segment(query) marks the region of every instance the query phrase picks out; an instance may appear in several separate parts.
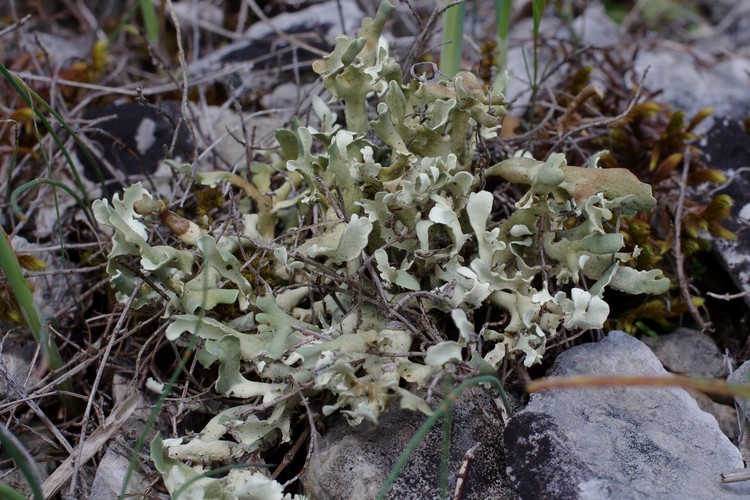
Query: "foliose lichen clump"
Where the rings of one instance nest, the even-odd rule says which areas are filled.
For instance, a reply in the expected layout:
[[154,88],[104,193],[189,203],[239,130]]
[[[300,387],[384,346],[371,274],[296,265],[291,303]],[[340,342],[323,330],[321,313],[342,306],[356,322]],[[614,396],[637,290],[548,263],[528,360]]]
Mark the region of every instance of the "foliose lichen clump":
[[[273,411],[262,419],[253,413],[256,404],[244,404],[220,412],[201,433],[188,438],[152,443],[152,453],[170,491],[197,477],[201,466],[235,459],[290,438],[291,419],[304,395],[321,397],[323,415],[341,412],[353,423],[373,421],[393,403],[428,413],[432,410],[416,391],[448,372],[456,377],[495,372],[505,360],[519,358],[527,367],[542,361],[548,341],[563,332],[602,328],[610,309],[603,296],[607,287],[630,293],[663,294],[670,284],[658,271],[640,271],[628,266],[638,252],[623,252],[624,243],[613,222],[616,217],[653,206],[652,190],[625,169],[597,169],[597,156],[582,167],[567,165],[563,155],[553,153],[546,162],[520,156],[476,172],[472,168],[476,140],[495,137],[505,101],[499,91],[485,88],[473,74],[461,71],[453,80],[404,82],[400,67],[379,39],[393,6],[385,0],[374,19],[365,20],[357,38],[337,37],[335,51],[313,66],[336,103],[343,104],[345,127],[322,99],[312,97],[318,127],[298,125],[277,132],[278,150],[247,166],[252,183],[217,174],[196,174],[196,182],[211,185],[226,179],[247,192],[242,234],[214,233],[176,215],[137,183],[111,201],[94,202],[97,221],[115,229],[108,271],[122,298],[135,291],[138,277],[117,259],[133,256],[162,290],[140,290],[137,305],[169,298],[168,338],[175,342],[194,335],[201,340],[198,360],[206,367],[218,362],[217,392],[225,396],[272,404]],[[283,496],[280,486],[257,469],[235,471],[221,479],[200,478],[190,488],[213,488],[232,496],[262,484],[273,498]],[[494,192],[483,190],[483,182],[495,178],[529,187],[508,218],[498,216]],[[150,243],[148,219],[160,220],[183,242],[161,246]],[[254,270],[255,284],[247,280],[248,265],[262,261],[272,266],[273,288]],[[480,308],[496,309],[505,320],[486,324],[473,313]],[[234,304],[242,314],[234,318],[220,318],[214,311],[221,304]],[[243,249],[265,255],[240,261]]]

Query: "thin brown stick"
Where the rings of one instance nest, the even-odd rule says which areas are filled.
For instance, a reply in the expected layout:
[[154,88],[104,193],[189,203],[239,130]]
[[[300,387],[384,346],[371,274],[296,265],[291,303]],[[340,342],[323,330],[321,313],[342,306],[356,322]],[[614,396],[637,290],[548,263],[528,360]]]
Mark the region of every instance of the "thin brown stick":
[[[27,396],[24,390],[15,379],[11,377],[1,358],[0,361],[0,378],[3,378],[5,382],[12,391],[16,393],[19,398],[23,400],[40,420],[61,445],[69,454],[73,453],[74,449],[56,426],[50,420],[44,412],[36,403],[32,398]],[[57,392],[49,395],[57,395]],[[10,405],[18,402],[14,401]]]
[[530,393],[566,389],[618,388],[629,387],[659,388],[676,387],[696,390],[708,394],[720,396],[750,398],[750,385],[730,383],[724,380],[671,375],[665,376],[633,375],[581,375],[573,376],[543,378],[526,383],[526,390]]
[[713,298],[727,301],[745,297],[750,295],[750,289],[745,291],[734,294],[718,294],[711,292],[707,292],[706,295]]
[[299,450],[310,435],[310,427],[305,427],[302,432],[290,450],[283,457],[282,461],[272,474],[271,478],[275,480],[280,474],[292,461],[296,455]]
[[42,484],[42,490],[45,498],[50,498],[58,492],[72,474],[74,463],[78,457],[80,461],[79,466],[94,456],[125,423],[139,405],[143,397],[137,392],[116,406],[100,427],[99,427],[84,441],[77,446],[81,449],[80,455],[75,453],[70,455]]
[[[98,271],[107,266],[106,262],[96,266],[95,266],[66,269],[50,269],[38,271],[23,271],[23,276],[26,278],[30,278],[44,276],[50,276],[74,274],[80,274],[88,272]],[[8,279],[4,276],[0,276],[0,282],[4,282]]]
[[411,74],[408,70],[412,65],[414,60],[418,59],[425,50],[428,41],[439,19],[448,8],[461,4],[464,0],[457,0],[449,3],[442,7],[434,9],[428,20],[425,24],[422,30],[415,40],[401,67],[404,74]]
[[740,469],[729,472],[725,472],[720,474],[722,484],[723,483],[730,483],[737,482],[746,481],[750,480],[750,469]]
[[550,153],[558,151],[561,144],[570,137],[588,129],[607,125],[622,119],[628,115],[640,98],[642,93],[642,85],[649,71],[650,67],[647,67],[642,74],[641,80],[633,97],[624,111],[616,116],[590,122],[584,124],[569,130],[549,149]]
[[310,45],[302,41],[297,40],[278,28],[263,12],[255,1],[256,0],[245,0],[245,2],[258,17],[260,19],[268,26],[282,39],[292,45],[306,50],[314,54],[324,57],[329,56],[328,52],[322,50],[316,47]]
[[684,151],[683,158],[683,166],[682,173],[679,185],[679,195],[674,217],[674,243],[673,247],[675,259],[675,270],[681,295],[687,306],[692,316],[703,332],[712,330],[711,324],[704,321],[693,301],[690,293],[688,280],[684,268],[684,256],[681,250],[681,237],[682,219],[686,189],[687,178],[690,166],[691,158],[691,146],[687,145]]
[[[139,283],[134,289],[129,298],[117,322],[110,335],[109,341],[103,353],[95,379],[92,385],[84,414],[81,420],[82,422],[79,442],[84,443],[86,436],[90,413],[103,375],[104,369],[107,364],[111,352],[117,338],[124,325],[133,304],[141,289],[142,283]],[[68,491],[68,495],[74,495],[76,487],[79,469],[83,462],[83,447],[79,447],[77,456],[73,463],[72,475]]]
[[474,457],[476,450],[481,446],[481,442],[477,442],[465,453],[459,470],[453,497],[454,500],[461,500],[463,496],[464,483],[468,474],[468,469],[470,464]]
[[28,14],[16,22],[5,28],[0,31],[0,38],[7,34],[18,29],[31,19],[31,14]]

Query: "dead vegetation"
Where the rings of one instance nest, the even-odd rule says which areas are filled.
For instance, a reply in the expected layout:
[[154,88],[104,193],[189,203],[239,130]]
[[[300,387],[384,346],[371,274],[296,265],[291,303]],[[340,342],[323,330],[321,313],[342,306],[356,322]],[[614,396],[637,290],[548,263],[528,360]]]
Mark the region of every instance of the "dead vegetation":
[[[192,353],[194,345],[170,342],[164,337],[166,301],[134,309],[135,292],[124,302],[118,301],[104,272],[110,239],[87,215],[92,200],[140,178],[155,191],[175,214],[211,227],[237,232],[242,199],[261,200],[248,178],[212,187],[194,185],[174,171],[156,172],[161,159],[172,158],[232,173],[273,144],[273,132],[296,115],[304,123],[310,115],[308,96],[322,92],[309,63],[329,51],[336,32],[353,30],[346,1],[327,12],[326,25],[299,32],[283,30],[282,15],[295,9],[282,2],[163,2],[156,19],[158,39],[149,42],[136,2],[11,2],[0,10],[0,50],[3,65],[23,82],[29,92],[19,93],[6,78],[0,80],[0,218],[49,318],[49,330],[63,354],[65,365],[52,373],[45,369],[6,286],[0,289],[0,314],[4,323],[0,372],[2,422],[27,447],[40,469],[45,497],[87,498],[103,454],[112,443],[134,462],[145,479],[137,495],[155,499],[166,492],[144,446],[156,431],[168,437],[199,429],[229,402],[215,393],[216,369],[204,369]],[[708,181],[721,183],[720,175],[702,163],[692,130],[702,117],[685,117],[657,101],[623,57],[551,38],[542,42],[550,64],[528,107],[512,108],[504,124],[502,140],[482,144],[476,168],[482,170],[522,148],[540,158],[563,151],[575,165],[604,148],[612,152],[602,160],[609,167],[626,166],[654,187],[661,205],[647,216],[618,219],[618,227],[644,250],[638,263],[643,269],[659,266],[677,285],[669,295],[650,302],[630,300],[611,316],[613,325],[634,331],[667,331],[665,320],[693,322],[704,327],[722,313],[708,310],[686,275],[700,274],[688,259],[705,248],[698,230],[730,238],[721,223],[728,216],[729,200],[685,198],[688,186]],[[296,481],[309,460],[316,433],[324,431],[326,423],[318,414],[323,403],[304,400],[292,425],[292,443],[246,456],[246,462],[267,464],[270,475],[296,493]],[[394,47],[402,60],[431,60],[437,43],[428,6],[413,1],[394,24]],[[278,286],[264,270],[265,253],[261,247],[245,255],[247,278],[259,289]],[[483,33],[465,59],[479,74],[490,76],[492,63]],[[162,134],[148,146],[123,139],[140,130],[143,115],[151,118],[150,132]],[[11,458],[2,457],[3,481],[25,492],[26,487]],[[522,194],[511,185],[490,185],[505,211]],[[141,288],[160,290],[131,260],[123,259],[117,264],[141,277]],[[158,384],[172,384],[169,394],[140,393],[150,378]],[[265,34],[246,47],[241,46],[251,25]],[[606,81],[606,95],[590,77],[594,66]],[[426,52],[406,55],[415,36]],[[510,365],[500,378],[512,383],[516,378]],[[554,345],[561,350],[577,339],[564,337]],[[157,236],[164,242],[174,241],[174,236],[164,229]],[[362,300],[380,301],[378,295],[365,291]],[[252,399],[259,414],[271,408]],[[427,316],[413,315],[406,319],[421,323]],[[418,324],[432,335],[435,326]],[[505,321],[484,310],[491,321]],[[602,334],[593,331],[577,342]],[[332,292],[321,285],[319,294]],[[516,19],[530,16],[521,10]]]

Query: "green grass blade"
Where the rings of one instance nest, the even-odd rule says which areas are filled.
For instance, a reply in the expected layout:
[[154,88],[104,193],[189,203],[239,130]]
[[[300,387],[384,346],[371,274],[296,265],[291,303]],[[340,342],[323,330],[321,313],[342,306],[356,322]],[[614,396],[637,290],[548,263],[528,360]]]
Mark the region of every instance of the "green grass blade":
[[452,404],[443,416],[442,421],[443,425],[442,430],[441,454],[440,459],[440,485],[439,490],[441,499],[447,499],[448,483],[448,479],[449,457],[451,440],[452,422]]
[[8,500],[27,500],[27,496],[21,493],[15,489],[3,482],[0,482],[0,498]]
[[63,142],[40,108],[35,105],[35,101],[58,121],[63,128],[76,142],[92,165],[97,165],[85,146],[80,140],[75,132],[57,112],[49,106],[49,104],[8,70],[4,65],[0,62],[0,72],[13,87],[42,123],[62,153],[70,169],[77,187],[85,204],[85,214],[91,225],[95,227],[96,223],[90,208],[91,201],[82,182],[77,168]]
[[12,292],[18,303],[24,318],[36,341],[40,344],[43,356],[53,370],[59,368],[64,364],[53,340],[48,335],[46,324],[42,317],[35,301],[31,290],[23,275],[21,267],[4,228],[0,227],[2,234],[0,238],[0,267],[5,275]]
[[82,199],[78,197],[76,193],[73,189],[61,182],[53,179],[34,179],[16,188],[11,194],[10,200],[12,208],[20,218],[25,219],[23,212],[18,204],[18,196],[29,189],[36,187],[42,184],[48,184],[64,190],[73,197],[80,207],[85,210],[86,206]]
[[497,33],[496,62],[501,69],[505,67],[507,63],[508,51],[508,38],[509,34],[512,0],[495,0]]
[[441,48],[440,61],[440,71],[451,78],[461,69],[461,60],[463,44],[463,36],[464,22],[466,7],[464,2],[447,9],[444,14],[443,21],[443,44]]
[[[4,425],[0,425],[0,442],[4,451],[9,454],[29,484],[32,494],[33,500],[44,500],[41,484],[42,482],[34,460],[15,435],[8,430]],[[6,485],[2,485],[14,492],[19,493]],[[2,498],[14,498],[11,493],[10,497],[2,496]],[[20,498],[26,498],[23,494]],[[0,493],[4,493],[1,489]]]
[[546,0],[532,0],[532,6],[533,28],[533,35],[536,45],[536,41],[538,37],[540,27],[541,19],[543,12],[546,6]]
[[144,29],[146,38],[151,45],[156,46],[159,40],[159,31],[158,18],[153,3],[149,0],[140,0],[138,1],[140,11],[144,24]]
[[132,18],[135,13],[139,7],[139,2],[134,2],[125,14],[121,18],[119,23],[108,37],[108,41],[111,46],[114,43],[123,29]]

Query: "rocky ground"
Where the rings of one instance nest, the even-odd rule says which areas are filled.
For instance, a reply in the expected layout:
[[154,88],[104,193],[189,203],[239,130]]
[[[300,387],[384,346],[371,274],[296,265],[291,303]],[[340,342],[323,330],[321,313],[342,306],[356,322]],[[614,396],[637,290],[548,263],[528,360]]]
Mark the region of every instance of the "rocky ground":
[[[687,186],[679,168],[659,179],[661,165],[641,175],[660,189],[662,263],[676,285],[662,308],[648,312],[630,299],[614,297],[608,331],[591,331],[551,349],[545,362],[528,370],[519,362],[498,374],[510,396],[514,413],[507,413],[495,391],[473,387],[453,406],[446,492],[453,498],[612,498],[739,498],[750,494],[749,481],[726,482],[744,469],[750,452],[747,430],[750,401],[709,390],[707,396],[693,386],[649,388],[617,385],[526,394],[524,384],[531,379],[577,375],[626,376],[680,375],[747,385],[750,305],[750,198],[746,174],[750,166],[750,43],[750,2],[661,1],[643,2],[554,2],[540,23],[541,67],[547,69],[536,93],[528,77],[532,27],[531,4],[514,2],[507,67],[510,73],[505,94],[510,103],[501,138],[487,147],[493,163],[522,148],[542,155],[560,149],[573,158],[590,155],[613,130],[628,131],[628,113],[646,101],[671,120],[673,110],[683,110],[686,122],[710,107],[714,111],[682,136],[678,146],[697,145],[702,165],[722,171],[724,180]],[[322,91],[308,64],[330,50],[338,32],[354,33],[364,16],[375,14],[367,2],[270,3],[181,1],[159,18],[162,39],[147,44],[137,17],[118,26],[128,13],[111,7],[51,1],[31,6],[12,1],[0,10],[0,50],[2,63],[47,100],[79,133],[101,163],[111,192],[138,179],[167,200],[203,203],[163,165],[163,158],[192,159],[201,169],[233,171],[261,150],[275,147],[274,131],[295,116],[310,119],[310,96]],[[153,387],[168,381],[182,355],[180,346],[166,340],[158,310],[132,311],[116,301],[103,270],[110,237],[86,220],[76,203],[63,196],[55,202],[48,185],[20,195],[20,215],[10,205],[10,192],[46,170],[51,178],[72,182],[61,149],[35,123],[22,99],[6,83],[1,84],[0,167],[3,224],[17,253],[38,256],[48,268],[27,273],[67,362],[62,379],[72,381],[79,406],[62,406],[56,383],[40,364],[32,338],[20,325],[5,321],[0,372],[0,410],[4,423],[33,455],[46,498],[116,498],[134,454],[140,459],[127,489],[144,498],[167,498],[167,488],[144,446],[158,432],[165,438],[200,432],[211,416],[233,402],[211,391],[217,374],[191,358],[188,371],[162,402]],[[291,444],[252,452],[242,460],[267,464],[263,473],[286,485],[285,493],[320,498],[374,498],[398,457],[426,417],[394,406],[375,424],[350,427],[339,414],[323,419],[317,402],[294,423]],[[387,498],[440,498],[440,424],[425,436]],[[725,193],[732,197],[731,216],[720,223],[737,236],[726,240],[703,226],[692,237],[704,250],[684,257],[668,235],[678,220],[687,227],[710,198]],[[386,32],[394,54],[404,58],[427,23],[431,2],[401,3]],[[479,2],[468,9],[464,66],[480,73],[490,65],[482,48],[492,34],[490,6]],[[66,143],[85,178],[89,199],[106,195],[82,147]],[[656,144],[667,149],[671,134],[664,123],[633,139],[632,149],[649,157]],[[583,70],[599,98],[583,103],[563,120],[577,93],[571,83]],[[219,198],[203,215],[237,210],[236,192],[222,188],[201,194]],[[3,481],[25,492],[27,485],[12,459],[2,457]],[[174,40],[177,23],[185,41],[183,62]],[[107,49],[92,49],[93,42],[117,32]],[[440,38],[438,28],[425,45],[428,60]],[[253,498],[282,498],[282,492],[258,489]],[[4,288],[0,312],[9,317],[8,292]]]

